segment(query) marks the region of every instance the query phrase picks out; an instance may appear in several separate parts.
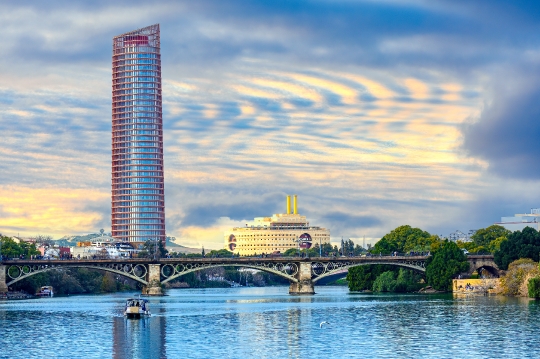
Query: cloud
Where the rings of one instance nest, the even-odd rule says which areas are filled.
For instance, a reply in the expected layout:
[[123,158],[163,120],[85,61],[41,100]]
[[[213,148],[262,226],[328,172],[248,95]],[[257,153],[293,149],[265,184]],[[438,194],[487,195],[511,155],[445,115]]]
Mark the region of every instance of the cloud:
[[540,178],[540,169],[534,164],[540,156],[540,150],[538,146],[538,134],[540,134],[540,104],[538,100],[540,96],[540,70],[536,66],[525,73],[501,73],[500,78],[492,88],[493,98],[485,107],[480,116],[474,123],[470,123],[464,127],[464,148],[469,155],[486,161],[491,172],[501,177],[534,180]]
[[[2,195],[1,231],[24,230],[61,236],[107,227],[110,216],[110,130],[111,40],[116,34],[160,22],[162,39],[167,233],[192,244],[221,243],[223,231],[246,220],[282,211],[285,193],[297,193],[310,223],[328,227],[334,236],[378,238],[400,224],[410,224],[440,234],[462,224],[476,228],[501,212],[516,211],[528,201],[516,189],[528,181],[529,198],[540,198],[534,190],[537,122],[539,42],[537,8],[532,2],[378,1],[206,1],[163,1],[156,4],[139,1],[57,1],[2,3],[0,11],[4,34],[0,41],[4,56],[0,59],[0,180]],[[514,188],[515,199],[496,195],[508,186]],[[484,204],[493,208],[478,214]],[[43,202],[52,203],[53,211]]]

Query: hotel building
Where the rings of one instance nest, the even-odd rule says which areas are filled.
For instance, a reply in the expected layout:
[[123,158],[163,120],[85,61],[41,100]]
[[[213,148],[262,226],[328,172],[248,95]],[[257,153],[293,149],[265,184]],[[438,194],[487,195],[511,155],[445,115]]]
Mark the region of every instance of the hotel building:
[[310,225],[305,216],[298,214],[297,207],[297,196],[293,195],[293,208],[291,208],[291,196],[287,196],[286,213],[279,214],[275,214],[271,217],[261,217],[255,218],[252,224],[246,224],[246,227],[240,227],[234,228],[224,233],[224,248],[237,254],[244,255],[254,255],[263,253],[268,254],[278,251],[282,253],[291,248],[298,248],[302,249],[309,248],[316,243],[330,243],[330,233],[328,229]]
[[164,184],[163,167],[162,91],[161,78],[160,30],[157,24],[120,35],[113,38],[112,77],[112,237],[119,241],[134,242],[140,243],[149,240],[165,240]]

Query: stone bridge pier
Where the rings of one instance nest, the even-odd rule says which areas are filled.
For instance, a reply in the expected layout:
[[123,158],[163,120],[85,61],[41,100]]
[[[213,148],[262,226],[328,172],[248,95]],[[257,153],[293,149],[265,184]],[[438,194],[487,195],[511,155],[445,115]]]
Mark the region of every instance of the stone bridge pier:
[[294,277],[298,282],[290,282],[289,294],[296,295],[311,295],[315,294],[313,281],[312,278],[312,264],[310,260],[305,262],[297,262],[298,271]]
[[146,281],[148,284],[143,287],[142,292],[143,295],[154,296],[163,296],[163,292],[161,284],[161,264],[148,264],[148,270],[146,276]]
[[4,265],[0,265],[0,293],[6,293],[8,292],[8,288],[6,284],[6,266]]

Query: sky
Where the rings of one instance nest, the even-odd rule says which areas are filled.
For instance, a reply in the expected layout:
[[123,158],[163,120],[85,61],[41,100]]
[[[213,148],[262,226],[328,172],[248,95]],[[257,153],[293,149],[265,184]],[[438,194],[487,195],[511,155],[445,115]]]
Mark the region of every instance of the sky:
[[110,229],[111,149],[111,65],[112,37],[159,22],[161,31],[166,211],[166,232],[184,246],[221,248],[224,232],[258,217],[285,212],[285,195],[298,194],[299,213],[307,216],[311,224],[329,228],[334,243],[348,237],[361,244],[363,236],[372,243],[396,227],[406,224],[440,235],[486,227],[505,217],[540,207],[540,148],[536,143],[540,132],[540,2],[534,1],[377,0],[169,1],[22,1],[0,3],[0,137],[0,233],[7,235],[50,235],[56,238]]

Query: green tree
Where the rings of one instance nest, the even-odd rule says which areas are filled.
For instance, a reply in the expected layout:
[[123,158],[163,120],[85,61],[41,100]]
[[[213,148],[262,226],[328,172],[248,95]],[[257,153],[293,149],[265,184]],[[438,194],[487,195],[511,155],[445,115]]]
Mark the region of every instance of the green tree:
[[10,237],[2,236],[0,240],[1,241],[0,246],[1,253],[0,253],[3,257],[14,258],[18,257],[22,254],[23,254],[22,250],[19,244],[14,240]]
[[408,225],[403,225],[393,230],[384,236],[376,243],[371,252],[376,254],[381,253],[384,255],[388,255],[396,251],[400,253],[414,251],[429,251],[433,243],[440,241],[439,237],[431,234],[418,228],[413,228]]
[[538,277],[533,277],[535,278],[530,278],[528,282],[528,294],[530,298],[534,298],[536,299],[540,298],[540,278]]
[[499,225],[493,225],[486,228],[480,229],[475,232],[471,237],[472,242],[478,247],[481,246],[488,248],[492,242],[502,237],[507,238],[512,232]]
[[395,273],[392,271],[386,271],[377,277],[373,284],[373,291],[376,292],[394,292],[397,284],[397,282],[395,279]]
[[362,254],[366,252],[366,249],[365,249],[361,246],[358,244],[354,247],[354,255],[357,256]]
[[233,256],[233,252],[231,252],[225,249],[222,249],[218,250],[213,250],[206,254],[206,257],[218,257],[229,258]]
[[426,277],[428,284],[437,290],[447,291],[451,289],[451,282],[453,277],[458,274],[467,271],[469,268],[469,264],[466,256],[456,243],[446,240],[445,240],[426,261]]
[[499,250],[500,250],[500,246],[502,243],[502,242],[507,240],[507,236],[501,236],[490,242],[489,246],[488,244],[488,249],[490,253],[494,253]]
[[540,258],[540,233],[536,230],[530,227],[526,227],[521,231],[516,231],[508,235],[507,240],[502,241],[500,244],[500,249],[494,253],[494,261],[500,269],[506,270],[511,262],[521,258],[529,258],[536,262],[538,262]]
[[346,278],[350,291],[357,291],[372,290],[373,284],[379,275],[380,275],[384,272],[390,271],[397,272],[399,268],[391,265],[362,265],[349,268]]
[[138,253],[138,257],[143,258],[158,259],[166,256],[168,251],[166,249],[162,241],[158,240],[149,240],[143,243],[142,250]]
[[285,251],[282,255],[288,257],[296,257],[298,254],[298,249],[296,248],[290,248]]
[[117,284],[112,273],[105,273],[102,279],[102,282],[100,287],[101,291],[107,293],[116,292],[117,288]]
[[400,268],[396,281],[396,286],[394,290],[397,292],[415,292],[424,286],[420,281],[422,279],[422,275],[417,272],[408,269]]

